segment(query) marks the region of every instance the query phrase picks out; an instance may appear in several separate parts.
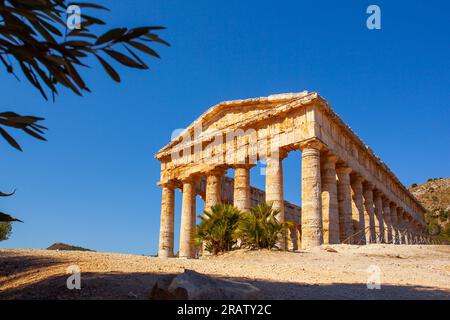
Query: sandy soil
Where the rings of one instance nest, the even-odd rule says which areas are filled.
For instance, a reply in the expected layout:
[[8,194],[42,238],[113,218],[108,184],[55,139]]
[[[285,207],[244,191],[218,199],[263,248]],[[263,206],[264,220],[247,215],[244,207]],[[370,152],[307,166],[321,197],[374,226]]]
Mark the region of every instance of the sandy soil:
[[[186,268],[214,276],[249,282],[260,288],[264,299],[450,299],[450,246],[407,246],[379,245],[357,246],[333,245],[312,250],[290,253],[270,251],[235,251],[219,257],[205,257],[199,260],[161,259],[143,256],[103,253],[35,250],[0,250],[0,299],[148,299],[152,287],[159,274],[178,274]],[[78,265],[81,270],[81,290],[67,290],[66,285],[67,276],[66,270],[69,265]],[[369,274],[366,270],[372,265],[378,266],[381,271],[381,290],[368,290],[366,285]],[[326,248],[332,248],[338,252],[332,252]]]

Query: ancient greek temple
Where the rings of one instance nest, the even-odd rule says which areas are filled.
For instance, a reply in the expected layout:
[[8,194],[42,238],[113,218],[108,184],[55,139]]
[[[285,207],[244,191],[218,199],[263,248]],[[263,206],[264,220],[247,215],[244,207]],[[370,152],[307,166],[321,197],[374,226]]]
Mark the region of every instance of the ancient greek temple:
[[[161,162],[161,175],[158,184],[162,189],[162,200],[158,257],[174,257],[174,213],[175,191],[178,187],[182,192],[182,200],[179,257],[196,258],[197,251],[192,241],[196,226],[196,197],[200,196],[205,201],[205,210],[219,203],[229,203],[244,211],[261,202],[272,203],[273,208],[281,211],[277,217],[278,221],[291,221],[292,228],[280,241],[280,248],[284,250],[298,250],[326,244],[347,244],[361,245],[373,243],[412,244],[424,244],[430,242],[425,233],[424,215],[426,210],[402,184],[396,176],[330,107],[318,93],[301,92],[249,99],[223,102],[209,109],[154,156]],[[283,171],[283,160],[295,151],[301,152],[301,182],[301,198],[301,207],[284,200]],[[250,171],[259,162],[265,162],[265,191],[251,187]],[[234,179],[226,176],[227,169],[234,169]]]

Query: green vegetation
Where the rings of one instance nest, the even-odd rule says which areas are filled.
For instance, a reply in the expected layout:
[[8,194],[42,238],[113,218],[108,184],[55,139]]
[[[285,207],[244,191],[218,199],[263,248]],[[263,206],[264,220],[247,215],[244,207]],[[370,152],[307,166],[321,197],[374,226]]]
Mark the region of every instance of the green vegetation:
[[0,241],[3,241],[8,239],[12,231],[12,227],[10,222],[0,222]]
[[241,246],[252,249],[271,249],[275,247],[282,234],[286,232],[288,228],[288,223],[286,222],[281,223],[275,218],[279,214],[279,210],[274,210],[272,204],[262,203],[257,206],[250,209],[250,211],[243,214],[239,223],[237,234],[238,238],[242,241]]
[[204,249],[209,252],[215,255],[231,250],[237,244],[236,232],[241,213],[239,210],[231,205],[225,205],[219,204],[214,206],[209,210],[204,210],[204,216],[199,216],[202,221],[197,227],[197,231],[194,240],[197,246],[201,246],[204,242]]
[[198,226],[194,240],[197,246],[204,246],[205,250],[215,255],[232,250],[238,247],[253,249],[271,249],[275,247],[282,234],[286,232],[289,226],[287,222],[279,223],[276,218],[280,211],[272,209],[272,204],[262,203],[246,212],[242,212],[231,205],[225,205],[219,204],[204,212],[204,216],[199,216],[202,221]]
[[425,216],[425,220],[427,227],[427,232],[432,238],[440,243],[445,244],[450,244],[450,210],[437,209],[439,210],[429,211]]

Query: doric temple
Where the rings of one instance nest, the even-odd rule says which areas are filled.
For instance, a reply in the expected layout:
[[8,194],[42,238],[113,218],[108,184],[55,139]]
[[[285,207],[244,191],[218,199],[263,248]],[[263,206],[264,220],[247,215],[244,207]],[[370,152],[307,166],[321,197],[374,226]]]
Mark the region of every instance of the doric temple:
[[[192,241],[196,226],[196,196],[201,196],[207,209],[218,203],[230,203],[242,211],[264,201],[272,204],[274,209],[279,209],[278,221],[292,221],[290,232],[280,240],[280,249],[293,250],[329,244],[358,244],[381,243],[404,244],[429,243],[425,232],[424,215],[426,210],[405,187],[394,174],[330,107],[318,93],[301,92],[250,99],[223,102],[209,109],[154,156],[161,162],[161,175],[158,184],[162,189],[161,219],[158,257],[170,257],[174,256],[174,200],[176,187],[182,191],[182,200],[179,257],[194,258],[197,253]],[[301,200],[301,208],[284,200],[283,187],[283,160],[293,151],[301,151]],[[265,162],[265,191],[251,187],[250,170],[259,162]],[[225,175],[228,169],[234,169],[234,179]]]

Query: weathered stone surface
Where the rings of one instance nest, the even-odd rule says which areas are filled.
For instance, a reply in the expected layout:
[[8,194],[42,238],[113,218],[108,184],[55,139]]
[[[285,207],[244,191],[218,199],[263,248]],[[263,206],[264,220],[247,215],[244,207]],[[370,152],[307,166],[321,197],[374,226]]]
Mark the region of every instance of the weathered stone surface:
[[250,167],[246,165],[240,165],[235,167],[234,191],[234,206],[242,211],[247,211],[251,208],[250,187],[250,172],[249,174]]
[[392,233],[393,243],[395,244],[399,244],[400,242],[399,238],[398,225],[398,221],[397,206],[393,203],[391,203],[391,207],[390,209],[391,215]]
[[[337,173],[338,181],[337,185],[338,195],[339,212],[340,232],[340,238],[341,242],[342,242],[350,238],[353,234],[352,209],[350,178],[351,168],[342,166],[337,168]],[[351,238],[349,241],[351,245]]]
[[324,244],[340,244],[339,223],[339,213],[337,191],[336,168],[337,157],[328,155],[322,159],[321,167],[322,183],[322,210],[323,232]]
[[195,201],[195,187],[196,181],[192,179],[186,179],[183,183],[182,215],[181,219],[180,242],[179,257],[184,258],[195,258],[195,252],[193,242],[193,237],[195,232],[196,226],[196,215],[195,210],[196,206]]
[[161,220],[160,225],[160,236],[159,243],[158,256],[164,258],[173,257],[174,239],[174,191],[173,186],[167,185],[163,187],[162,192]]
[[221,185],[222,177],[226,171],[223,170],[213,170],[208,172],[206,176],[206,180],[205,203],[205,210],[208,210],[215,205],[221,203],[221,195],[222,183]]
[[365,209],[364,216],[365,220],[366,228],[369,227],[368,233],[366,230],[366,244],[371,243],[376,243],[377,235],[375,223],[374,211],[373,188],[373,184],[367,182],[363,184],[364,207],[364,211]]
[[375,227],[377,234],[377,243],[385,243],[384,230],[383,208],[382,198],[382,194],[379,190],[375,190],[374,193],[375,218],[374,220],[375,222]]
[[191,270],[185,270],[185,272],[176,276],[163,276],[159,278],[152,290],[151,299],[165,299],[188,300],[257,300],[261,290],[248,283],[210,277]]
[[358,176],[352,176],[351,179],[352,212],[353,230],[355,236],[353,237],[354,243],[362,245],[366,243],[365,232],[365,225],[363,193],[363,178]]
[[161,275],[163,276],[159,276],[156,282],[153,287],[150,295],[150,299],[157,300],[172,300],[176,299],[176,296],[170,292],[169,291],[169,287],[176,275]]
[[323,244],[322,219],[321,188],[320,165],[320,150],[312,147],[307,147],[302,150],[302,247],[307,248],[317,246]]
[[383,200],[383,212],[384,230],[384,238],[386,242],[387,243],[392,243],[392,229],[391,220],[390,203],[389,199],[385,198]]
[[[279,210],[279,214],[277,216],[277,220],[281,222],[285,221],[284,195],[283,188],[283,174],[282,159],[279,157],[268,157],[266,161],[266,190],[265,194],[267,203],[271,203],[274,210]],[[287,241],[286,236],[287,236],[284,232],[277,243],[277,247],[283,250],[287,250]]]

